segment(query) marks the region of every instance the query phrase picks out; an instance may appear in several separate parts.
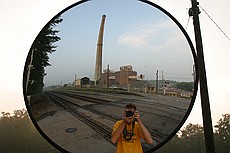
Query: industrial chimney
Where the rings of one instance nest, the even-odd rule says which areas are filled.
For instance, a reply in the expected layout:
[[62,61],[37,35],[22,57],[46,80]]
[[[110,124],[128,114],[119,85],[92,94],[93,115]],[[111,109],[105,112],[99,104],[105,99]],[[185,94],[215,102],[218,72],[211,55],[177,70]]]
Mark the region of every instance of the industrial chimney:
[[102,18],[99,32],[98,39],[97,47],[96,56],[95,74],[94,78],[95,84],[98,81],[100,81],[102,76],[102,53],[103,39],[104,27],[106,15],[103,15]]

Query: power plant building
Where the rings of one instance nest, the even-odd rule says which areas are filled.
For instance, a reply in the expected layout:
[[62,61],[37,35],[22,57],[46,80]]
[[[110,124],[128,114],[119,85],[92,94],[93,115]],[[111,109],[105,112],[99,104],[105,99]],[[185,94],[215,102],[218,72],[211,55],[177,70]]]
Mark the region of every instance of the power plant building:
[[133,71],[133,69],[131,65],[126,65],[128,66],[121,66],[119,71],[113,72],[115,71],[111,71],[108,69],[104,70],[104,73],[102,73],[102,85],[117,86],[126,86],[131,84],[137,81],[137,72],[135,71]]

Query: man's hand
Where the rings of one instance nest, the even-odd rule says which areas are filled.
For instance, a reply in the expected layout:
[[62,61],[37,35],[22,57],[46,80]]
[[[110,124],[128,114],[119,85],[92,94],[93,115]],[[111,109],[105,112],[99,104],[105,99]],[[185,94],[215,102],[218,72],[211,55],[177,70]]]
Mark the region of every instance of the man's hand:
[[139,114],[138,111],[134,111],[134,115],[132,116],[127,117],[126,114],[127,110],[125,113],[124,111],[124,119],[123,120],[125,124],[129,124],[133,122],[134,121],[139,120],[140,116],[139,118]]
[[124,119],[123,120],[125,124],[129,124],[133,121],[135,120],[135,116],[134,115],[129,117],[124,116]]
[[137,109],[134,113],[134,117],[138,123],[140,121],[140,117],[139,112]]

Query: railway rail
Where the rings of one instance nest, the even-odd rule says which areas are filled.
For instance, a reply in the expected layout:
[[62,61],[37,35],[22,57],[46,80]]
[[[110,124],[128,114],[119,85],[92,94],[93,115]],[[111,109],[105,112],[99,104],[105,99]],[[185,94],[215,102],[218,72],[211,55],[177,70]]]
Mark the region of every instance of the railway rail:
[[[117,120],[122,119],[115,116],[107,114],[103,112],[98,111],[94,109],[92,109],[91,105],[100,104],[105,104],[119,106],[111,102],[113,101],[111,100],[107,100],[99,98],[97,98],[89,96],[81,95],[73,93],[63,92],[49,92],[51,91],[45,93],[52,99],[53,102],[62,107],[85,124],[102,136],[108,141],[110,142],[111,136],[112,127],[104,124],[94,119],[90,118],[86,115],[78,110],[80,108],[82,109],[98,115],[111,121],[115,123]],[[158,144],[164,140],[165,140],[166,136],[161,134],[159,131],[155,131],[150,129],[148,129],[154,140],[155,140],[156,144]],[[94,104],[84,106],[80,105],[75,101],[71,101],[68,97],[88,102],[92,102]]]
[[[64,108],[65,108],[65,110],[72,114],[74,116],[88,126],[94,130],[99,134],[104,137],[107,141],[110,141],[111,133],[111,129],[107,126],[97,121],[90,118],[86,115],[80,112],[76,109],[76,105],[77,107],[81,107],[80,106],[73,103],[64,98],[63,98],[59,95],[52,93],[49,92],[48,95],[52,100],[54,102],[58,105]],[[73,106],[74,104],[74,108]]]

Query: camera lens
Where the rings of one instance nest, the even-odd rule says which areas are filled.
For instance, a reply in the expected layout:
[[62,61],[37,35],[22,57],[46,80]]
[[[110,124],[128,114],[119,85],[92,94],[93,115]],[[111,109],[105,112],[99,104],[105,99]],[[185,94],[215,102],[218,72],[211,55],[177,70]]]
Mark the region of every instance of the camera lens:
[[129,110],[129,111],[126,112],[126,117],[129,117],[134,115],[134,112]]

